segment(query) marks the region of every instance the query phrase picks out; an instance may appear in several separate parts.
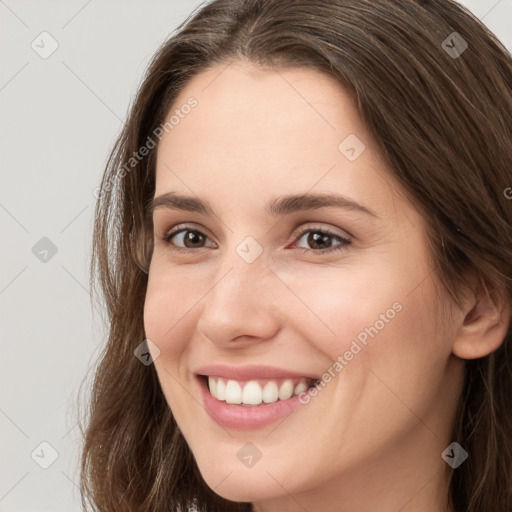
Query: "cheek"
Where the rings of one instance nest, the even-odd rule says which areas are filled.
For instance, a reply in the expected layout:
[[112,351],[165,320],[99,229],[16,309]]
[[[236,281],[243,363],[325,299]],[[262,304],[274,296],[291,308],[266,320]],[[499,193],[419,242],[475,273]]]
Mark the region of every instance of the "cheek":
[[174,295],[162,282],[150,278],[147,289],[144,306],[144,326],[146,336],[155,343],[162,350],[162,342],[165,340],[167,331],[172,328],[176,321],[176,301]]
[[200,280],[195,276],[187,276],[187,273],[178,269],[163,271],[162,264],[151,265],[144,306],[144,325],[146,336],[154,342],[166,356],[171,358],[179,353],[182,349],[194,315],[194,308],[197,304],[198,300],[206,291],[206,285],[203,293],[200,284]]
[[193,334],[192,329],[195,322],[193,306],[197,301],[197,292],[193,291],[194,287],[186,286],[182,279],[176,279],[179,273],[175,272],[173,277],[168,274],[152,272],[149,277],[144,306],[144,327],[146,337],[156,344],[160,351],[159,357],[153,362],[166,400],[178,423],[185,421],[187,417],[198,412],[188,410],[190,404],[180,382],[184,382],[187,377],[186,368],[183,363],[187,361],[188,353],[190,346],[189,340]]
[[[322,275],[319,271],[316,276],[310,275],[309,280],[295,283],[293,289],[305,306],[301,314],[296,316],[295,321],[300,323],[310,339],[332,360],[352,349],[352,353],[359,353],[357,345],[363,349],[369,346],[371,341],[392,330],[393,324],[399,324],[404,306],[404,295],[401,291],[403,279],[389,280],[379,279],[379,275],[372,276],[368,271],[364,274],[343,269],[333,269],[326,273],[325,268]],[[390,276],[392,272],[388,269],[384,273]]]
[[[372,393],[378,399],[390,391],[376,377],[381,376],[390,385],[399,388],[404,386],[419,393],[428,394],[430,384],[439,380],[450,353],[449,335],[438,320],[438,310],[435,303],[436,285],[426,268],[413,267],[402,262],[378,268],[367,267],[366,272],[350,272],[341,269],[314,276],[290,286],[308,308],[295,317],[295,325],[299,319],[302,332],[331,363],[325,370],[331,376],[324,374],[326,379],[335,381],[347,392],[354,396],[361,396],[362,391],[370,386],[372,392],[366,394],[365,399],[371,398]],[[410,396],[413,401],[420,396]]]

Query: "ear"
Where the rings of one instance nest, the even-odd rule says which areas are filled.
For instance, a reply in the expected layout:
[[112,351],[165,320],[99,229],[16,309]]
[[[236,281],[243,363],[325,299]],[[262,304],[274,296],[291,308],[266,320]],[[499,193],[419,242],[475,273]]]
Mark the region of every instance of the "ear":
[[471,290],[464,296],[459,324],[452,349],[453,354],[462,359],[474,359],[486,356],[498,349],[502,343],[507,333],[510,320],[511,308],[504,292],[496,287],[492,288],[482,278],[474,277],[469,282]]

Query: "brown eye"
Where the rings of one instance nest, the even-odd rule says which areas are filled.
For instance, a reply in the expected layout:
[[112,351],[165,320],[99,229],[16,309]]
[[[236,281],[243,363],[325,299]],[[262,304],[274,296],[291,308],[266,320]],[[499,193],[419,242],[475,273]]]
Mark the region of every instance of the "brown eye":
[[179,249],[190,249],[201,248],[205,247],[205,241],[209,238],[199,231],[190,229],[180,229],[172,232],[165,237],[166,242],[175,246]]
[[[324,229],[307,229],[298,235],[297,240],[305,239],[305,242],[308,247],[296,247],[302,251],[326,253],[331,251],[344,249],[351,243],[350,239],[341,236]],[[333,241],[338,242],[333,244]]]

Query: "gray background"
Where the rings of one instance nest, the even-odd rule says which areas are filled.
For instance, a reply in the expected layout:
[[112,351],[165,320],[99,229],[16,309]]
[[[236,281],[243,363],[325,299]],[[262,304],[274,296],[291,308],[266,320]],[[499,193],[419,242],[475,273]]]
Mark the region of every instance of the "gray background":
[[[80,437],[76,426],[79,385],[98,354],[104,332],[99,315],[93,315],[89,293],[88,276],[94,195],[110,150],[126,116],[128,106],[149,60],[155,50],[200,2],[181,0],[154,1],[88,0],[56,1],[0,0],[0,45],[2,49],[0,73],[0,173],[0,220],[2,243],[0,274],[0,330],[1,334],[0,377],[0,512],[39,511],[77,511],[81,509],[77,484]],[[512,0],[468,0],[463,2],[512,50]],[[57,50],[47,58],[42,58],[51,48],[54,40],[59,44]]]

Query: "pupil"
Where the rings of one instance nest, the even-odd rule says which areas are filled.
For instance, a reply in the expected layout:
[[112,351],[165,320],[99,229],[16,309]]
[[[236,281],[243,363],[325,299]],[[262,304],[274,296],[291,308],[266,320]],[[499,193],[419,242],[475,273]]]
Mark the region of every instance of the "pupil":
[[192,245],[197,244],[199,243],[200,245],[201,241],[202,235],[196,232],[189,231],[187,234],[186,238],[186,242],[190,242]]
[[[328,242],[330,238],[330,235],[312,232],[308,237],[308,243],[313,246],[318,245],[318,243],[322,244],[326,244],[328,248],[332,245]],[[319,247],[321,248],[325,248],[325,246],[323,247]]]

